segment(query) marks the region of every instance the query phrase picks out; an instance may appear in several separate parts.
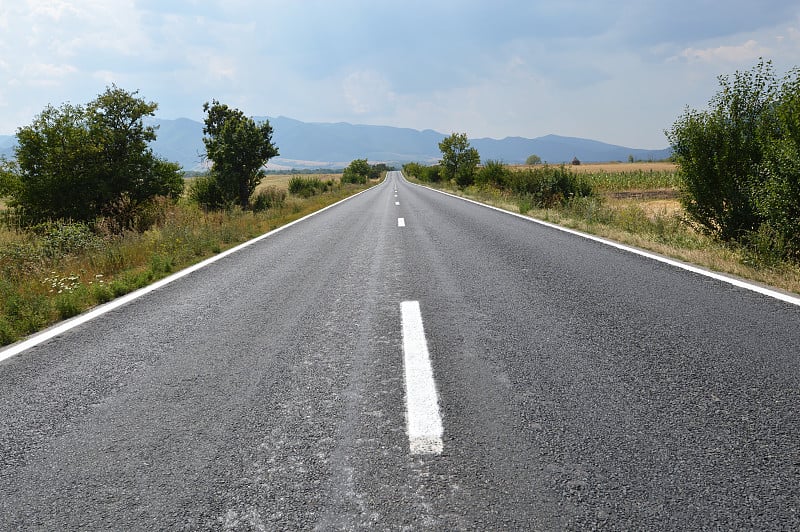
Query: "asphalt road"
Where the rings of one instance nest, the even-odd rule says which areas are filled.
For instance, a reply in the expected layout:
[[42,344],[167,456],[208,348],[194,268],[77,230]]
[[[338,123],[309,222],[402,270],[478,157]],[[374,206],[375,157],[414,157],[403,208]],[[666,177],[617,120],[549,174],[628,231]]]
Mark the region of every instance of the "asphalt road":
[[[800,530],[800,307],[412,185],[394,173],[385,183],[33,348],[0,363],[0,530],[351,530],[355,529],[486,530],[661,530]],[[408,429],[402,302],[419,303],[441,425],[441,448],[412,452]]]

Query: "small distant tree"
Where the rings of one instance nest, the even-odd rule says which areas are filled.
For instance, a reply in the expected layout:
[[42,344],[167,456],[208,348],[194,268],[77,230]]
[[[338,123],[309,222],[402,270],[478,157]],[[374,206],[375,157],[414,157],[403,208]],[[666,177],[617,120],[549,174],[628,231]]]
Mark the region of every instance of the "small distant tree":
[[537,155],[533,154],[526,159],[525,164],[528,165],[538,165],[542,163],[542,159]]
[[257,124],[252,118],[246,117],[242,111],[213,100],[202,107],[207,114],[204,124],[204,142],[208,159],[213,163],[209,177],[214,183],[207,188],[219,196],[214,201],[221,204],[237,203],[243,208],[248,208],[252,193],[264,177],[263,166],[273,157],[279,155],[278,149],[272,142],[273,130],[268,120]]
[[480,156],[478,152],[475,148],[470,146],[466,133],[453,133],[439,143],[439,148],[442,154],[440,169],[440,175],[445,180],[454,180],[459,187],[463,188],[471,185],[474,181],[475,172],[477,167],[480,162]]
[[371,168],[367,159],[357,159],[352,161],[344,170],[341,180],[342,183],[365,184],[370,176],[371,172]]
[[581,164],[581,161],[576,157],[575,156],[571,162],[571,164],[576,166]]

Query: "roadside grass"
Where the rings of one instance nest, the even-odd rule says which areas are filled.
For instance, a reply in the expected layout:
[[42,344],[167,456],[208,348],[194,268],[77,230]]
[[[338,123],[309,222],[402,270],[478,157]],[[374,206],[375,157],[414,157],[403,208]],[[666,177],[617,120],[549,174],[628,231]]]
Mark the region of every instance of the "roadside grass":
[[[172,273],[264,233],[316,211],[377,183],[373,181],[364,186],[335,184],[329,191],[305,198],[290,195],[278,206],[255,212],[235,208],[229,211],[207,212],[183,199],[174,205],[165,202],[162,206],[161,223],[144,233],[128,232],[121,235],[100,236],[85,227],[55,223],[43,234],[13,228],[0,223],[0,345],[7,345],[57,322],[79,314],[92,307],[145,286]],[[290,176],[268,176],[274,178],[262,184],[263,190],[289,182]]]
[[[490,188],[469,187],[463,191],[442,182],[435,185],[452,193],[515,212],[650,251],[711,270],[723,273],[800,295],[800,265],[787,262],[765,261],[741,248],[724,244],[703,233],[691,224],[678,199],[677,176],[674,185],[666,186],[673,178],[660,173],[676,171],[664,169],[632,174],[626,170],[617,172],[585,170],[591,165],[581,165],[579,172],[588,178],[595,191],[592,197],[572,199],[564,204],[548,208],[537,208],[528,198],[516,196],[507,191]],[[622,169],[629,165],[620,162]]]

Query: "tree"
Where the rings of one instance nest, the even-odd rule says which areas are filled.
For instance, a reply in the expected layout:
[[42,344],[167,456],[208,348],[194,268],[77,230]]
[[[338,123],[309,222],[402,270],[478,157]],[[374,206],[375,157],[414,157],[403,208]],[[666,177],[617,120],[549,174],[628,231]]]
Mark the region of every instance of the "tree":
[[267,120],[258,124],[251,118],[247,117],[239,110],[213,100],[210,104],[206,102],[203,107],[207,115],[204,124],[204,143],[206,147],[207,157],[213,164],[210,175],[223,203],[237,203],[243,208],[248,208],[250,197],[264,176],[263,166],[273,157],[279,155],[278,149],[272,142],[273,129]]
[[679,167],[684,189],[683,204],[690,216],[710,233],[725,241],[740,240],[760,226],[762,219],[756,208],[753,192],[761,187],[763,179],[760,171],[764,156],[764,149],[775,130],[776,80],[770,63],[761,61],[751,72],[735,72],[732,80],[725,76],[718,77],[721,89],[709,103],[707,111],[686,110],[667,133],[674,155]]
[[370,176],[372,170],[367,159],[355,159],[344,169],[341,181],[343,183],[365,184]]
[[480,157],[478,151],[469,145],[466,133],[453,133],[439,143],[439,148],[442,154],[442,158],[440,168],[440,172],[443,179],[447,180],[454,179],[457,185],[463,188],[470,185],[474,182],[475,171],[480,161]]
[[67,219],[90,222],[123,197],[133,207],[157,195],[178,197],[183,190],[183,179],[178,165],[157,158],[147,144],[156,138],[154,128],[143,124],[144,117],[153,115],[158,104],[145,101],[113,85],[86,106],[64,104],[59,108],[48,106],[36,117],[31,125],[19,129],[17,134],[15,187],[12,192],[12,205],[21,208],[27,222],[36,223],[52,219]]
[[537,155],[533,154],[526,159],[525,164],[528,165],[537,165],[542,163],[542,159]]

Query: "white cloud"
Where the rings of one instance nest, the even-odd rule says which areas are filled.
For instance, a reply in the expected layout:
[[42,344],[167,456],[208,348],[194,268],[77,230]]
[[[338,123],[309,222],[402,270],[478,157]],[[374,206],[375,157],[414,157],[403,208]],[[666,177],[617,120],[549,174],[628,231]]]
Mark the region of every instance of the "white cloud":
[[27,5],[29,10],[32,15],[42,15],[52,19],[57,22],[60,21],[65,14],[78,14],[79,10],[71,3],[63,0],[28,0]]
[[720,46],[702,49],[692,48],[686,48],[680,53],[680,57],[685,59],[689,62],[695,62],[716,63],[720,62],[737,63],[750,62],[759,58],[768,56],[772,53],[771,49],[760,44],[755,40],[751,39],[740,45],[728,46]]
[[66,77],[77,72],[77,70],[74,66],[67,64],[59,64],[38,63],[34,64],[25,65],[22,70],[22,76],[29,85],[38,86],[57,86],[61,84]]
[[389,83],[380,73],[371,70],[353,71],[342,80],[342,89],[344,97],[353,112],[360,115],[379,112],[385,113],[386,107],[391,105],[396,96],[392,90]]

